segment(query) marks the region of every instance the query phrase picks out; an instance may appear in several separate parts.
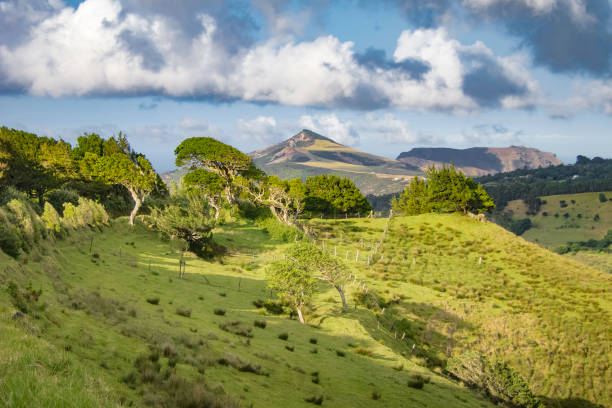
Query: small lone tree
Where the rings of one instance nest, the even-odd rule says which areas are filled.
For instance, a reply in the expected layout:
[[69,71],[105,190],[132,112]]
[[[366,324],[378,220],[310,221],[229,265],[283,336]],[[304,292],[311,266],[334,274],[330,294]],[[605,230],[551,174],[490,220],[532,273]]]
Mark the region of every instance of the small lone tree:
[[248,170],[251,164],[251,158],[237,149],[214,139],[209,137],[195,137],[186,139],[180,143],[175,150],[176,160],[176,166],[187,166],[191,169],[207,169],[219,175],[225,182],[224,189],[226,198],[229,204],[232,204],[235,200],[232,184],[235,178],[242,172]]
[[214,228],[215,222],[211,215],[210,207],[208,206],[205,198],[200,194],[196,192],[189,192],[185,195],[174,198],[175,202],[162,209],[154,208],[149,218],[152,227],[171,239],[176,238],[185,240],[188,244],[189,250],[200,256],[204,256],[207,248],[209,247],[212,241],[212,229]]
[[183,184],[189,189],[197,189],[208,199],[208,203],[215,211],[215,221],[219,218],[221,206],[221,202],[223,195],[225,182],[218,174],[202,169],[196,169],[186,174],[183,178]]
[[292,304],[296,310],[301,324],[305,323],[303,308],[310,302],[316,287],[316,280],[313,275],[311,265],[304,261],[308,258],[301,256],[292,256],[298,254],[299,247],[293,246],[287,253],[286,259],[273,262],[268,269],[269,288],[276,289],[280,298]]
[[134,202],[134,207],[131,212],[129,222],[130,226],[134,226],[134,219],[143,202],[146,198],[155,188],[158,177],[150,162],[143,155],[137,155],[133,160],[127,155],[123,153],[115,153],[111,155],[99,158],[95,165],[95,172],[97,176],[105,181],[110,183],[123,185],[130,193]]

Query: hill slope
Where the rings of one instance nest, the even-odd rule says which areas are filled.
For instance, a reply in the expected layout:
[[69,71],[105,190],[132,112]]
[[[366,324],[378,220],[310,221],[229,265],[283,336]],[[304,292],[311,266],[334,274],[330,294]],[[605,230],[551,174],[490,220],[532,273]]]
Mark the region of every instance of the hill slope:
[[[546,196],[539,197],[543,203],[536,215],[528,215],[526,206],[522,199],[510,201],[503,211],[514,219],[529,218],[533,226],[523,234],[523,238],[548,248],[554,248],[569,242],[586,241],[590,239],[600,240],[612,226],[612,201],[601,202],[598,198],[599,193],[582,193],[578,194],[569,194]],[[604,192],[605,196],[612,197],[612,192]]]
[[536,149],[519,146],[510,146],[512,147],[500,148],[476,147],[465,149],[437,148],[415,148],[398,156],[397,160],[419,168],[423,171],[433,165],[437,167],[453,164],[465,174],[471,176],[479,176],[512,171],[517,169],[546,167],[563,164],[553,153],[543,152]]
[[267,173],[276,175],[282,178],[294,178],[298,177],[304,179],[309,176],[328,173],[350,178],[364,194],[382,194],[401,190],[414,174],[421,174],[420,170],[410,165],[386,158],[359,151],[339,144],[328,138],[305,129],[284,142],[250,153],[256,165]]
[[548,407],[595,407],[612,405],[612,348],[612,302],[609,295],[612,290],[612,276],[589,268],[543,249],[516,236],[491,223],[483,224],[462,215],[426,215],[393,219],[382,247],[374,257],[374,265],[367,266],[367,255],[381,238],[382,229],[381,220],[337,221],[313,220],[319,227],[328,248],[334,248],[342,255],[347,248],[353,255],[356,249],[361,249],[360,271],[368,280],[368,288],[387,299],[394,299],[396,306],[377,311],[380,321],[392,327],[392,316],[405,316],[409,322],[406,330],[409,345],[415,344],[420,354],[432,365],[467,351],[477,351],[491,357],[504,360],[521,373],[535,393],[545,397]]
[[[255,306],[252,302],[268,298],[264,268],[285,245],[249,223],[232,223],[215,230],[215,238],[231,250],[222,263],[205,261],[186,255],[186,279],[178,280],[177,267],[181,255],[175,244],[159,241],[157,234],[139,226],[130,230],[123,218],[101,232],[75,233],[65,239],[15,261],[0,252],[0,334],[0,401],[11,406],[107,407],[122,405],[165,407],[277,407],[312,407],[305,399],[322,396],[324,406],[370,407],[374,404],[387,407],[421,406],[426,407],[493,407],[489,402],[454,382],[419,365],[402,355],[387,331],[377,330],[374,315],[361,308],[340,314],[335,294],[325,285],[315,301],[317,308],[306,313],[310,326]],[[20,302],[27,307],[26,313],[16,311],[17,300],[4,289],[9,281],[17,283]],[[416,373],[431,379],[422,389],[409,388],[407,383]],[[254,327],[255,319],[264,322],[266,328]],[[36,301],[31,294],[41,289],[42,293]],[[278,337],[285,332],[289,337],[285,340]]]

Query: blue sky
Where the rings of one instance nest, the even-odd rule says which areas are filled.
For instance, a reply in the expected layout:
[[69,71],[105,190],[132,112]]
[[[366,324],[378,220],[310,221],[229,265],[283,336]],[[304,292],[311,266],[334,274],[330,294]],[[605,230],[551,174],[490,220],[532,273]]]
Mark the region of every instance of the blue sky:
[[173,149],[184,137],[213,136],[247,152],[284,140],[306,127],[361,150],[391,157],[415,147],[432,146],[459,147],[525,145],[556,153],[563,161],[572,162],[577,154],[609,157],[612,145],[612,8],[610,0],[483,0],[288,1],[278,0],[234,1],[92,0],[63,2],[59,0],[0,0],[0,124],[71,141],[84,132],[96,132],[106,137],[123,130],[135,148],[147,155],[161,172],[173,168]]

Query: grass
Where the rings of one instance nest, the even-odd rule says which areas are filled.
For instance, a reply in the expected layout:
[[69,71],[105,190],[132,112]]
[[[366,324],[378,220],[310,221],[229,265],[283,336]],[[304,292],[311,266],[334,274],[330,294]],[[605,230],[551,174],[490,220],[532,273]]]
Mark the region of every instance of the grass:
[[[369,291],[363,302],[368,305],[373,314],[363,326],[373,337],[393,346],[394,350],[409,356],[410,360],[430,367],[435,371],[442,370],[448,357],[470,350],[506,361],[524,377],[536,394],[561,401],[571,397],[605,405],[612,404],[609,385],[612,381],[610,345],[612,341],[611,302],[612,277],[545,250],[510,233],[491,223],[483,224],[459,215],[431,215],[397,218],[392,221],[387,237],[373,264],[367,265],[367,255],[381,235],[386,220],[315,221],[319,231],[319,239],[326,239],[326,248],[335,248],[341,254],[349,250],[348,262]],[[361,250],[359,262],[354,262],[357,248]]]
[[[526,216],[526,207],[522,200],[516,200],[509,202],[504,212],[511,214],[513,218],[529,218],[534,226],[522,235],[523,238],[548,248],[553,248],[574,241],[585,241],[591,239],[601,239],[612,226],[612,201],[601,203],[598,197],[599,193],[584,193],[580,194],[571,194],[547,196],[541,197],[545,202],[536,216]],[[612,192],[603,192],[608,197],[612,197]],[[599,215],[599,221],[594,221],[595,214]]]
[[[156,234],[139,225],[129,229],[126,219],[118,219],[111,227],[95,233],[93,252],[100,254],[97,264],[92,264],[89,248],[91,232],[75,232],[66,239],[41,248],[41,259],[37,261],[25,255],[16,261],[0,253],[0,405],[27,406],[103,406],[161,404],[169,397],[188,406],[190,396],[204,402],[216,395],[224,406],[236,406],[230,401],[240,401],[240,405],[301,407],[308,406],[306,399],[324,397],[323,405],[334,406],[369,407],[372,403],[372,379],[376,378],[376,391],[383,395],[384,407],[429,406],[488,407],[492,405],[480,396],[414,362],[393,343],[374,332],[376,325],[373,313],[363,308],[337,314],[337,304],[324,301],[334,295],[326,286],[316,300],[317,310],[307,311],[308,325],[303,325],[284,314],[278,315],[254,306],[252,301],[269,298],[264,271],[265,265],[280,253],[285,243],[273,240],[253,224],[235,221],[215,230],[215,238],[231,251],[222,261],[209,262],[187,255],[185,279],[178,279],[179,244],[160,241]],[[22,320],[12,318],[16,311],[5,289],[10,278],[23,292],[30,281],[34,290],[43,290],[40,298]],[[252,322],[265,316],[266,328],[247,338],[221,329],[226,317],[210,312],[218,308],[228,312],[231,321]],[[406,382],[412,373],[430,374],[437,393],[406,393]],[[372,351],[374,357],[366,358],[350,353],[338,359],[335,351],[345,348],[348,343],[357,344]],[[293,353],[284,349],[286,343],[278,340],[278,333],[287,333]],[[186,305],[191,312],[190,319],[175,313]],[[309,372],[320,372],[319,383],[312,382]],[[136,359],[152,355],[152,365]],[[405,368],[400,374],[392,368],[401,362]],[[163,299],[155,306],[144,301],[148,299]],[[317,350],[309,341],[317,338]]]

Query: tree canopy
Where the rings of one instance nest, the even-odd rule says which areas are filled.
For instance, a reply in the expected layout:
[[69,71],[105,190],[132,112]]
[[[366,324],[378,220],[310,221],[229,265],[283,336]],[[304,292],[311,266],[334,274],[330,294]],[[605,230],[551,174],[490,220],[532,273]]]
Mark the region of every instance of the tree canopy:
[[130,225],[134,226],[134,218],[143,202],[146,198],[155,188],[157,179],[157,175],[150,162],[143,155],[137,155],[134,161],[127,155],[123,153],[116,153],[101,158],[96,162],[95,171],[97,176],[110,183],[123,185],[130,193],[134,201],[134,207],[130,215]]
[[358,213],[365,214],[373,209],[363,195],[350,179],[346,178],[341,178],[331,174],[326,174],[307,178],[306,182],[307,194],[305,205],[305,210],[317,213],[327,214],[346,213]]
[[426,172],[426,180],[415,177],[400,196],[391,200],[394,211],[407,215],[415,215],[430,212],[453,212],[457,211],[482,213],[494,208],[494,203],[485,190],[471,178],[458,171],[452,165],[448,167],[443,167],[439,170],[432,166]]
[[176,166],[186,166],[191,169],[201,168],[202,169],[207,169],[219,175],[225,182],[224,188],[226,197],[229,203],[233,202],[235,197],[232,188],[232,184],[235,178],[242,172],[248,170],[251,164],[251,158],[237,149],[231,146],[209,137],[194,137],[183,140],[175,150]]
[[224,190],[225,182],[218,174],[202,169],[195,169],[183,176],[183,183],[187,189],[198,189],[208,200],[208,204],[215,209],[215,219],[218,219],[220,214],[221,202]]

